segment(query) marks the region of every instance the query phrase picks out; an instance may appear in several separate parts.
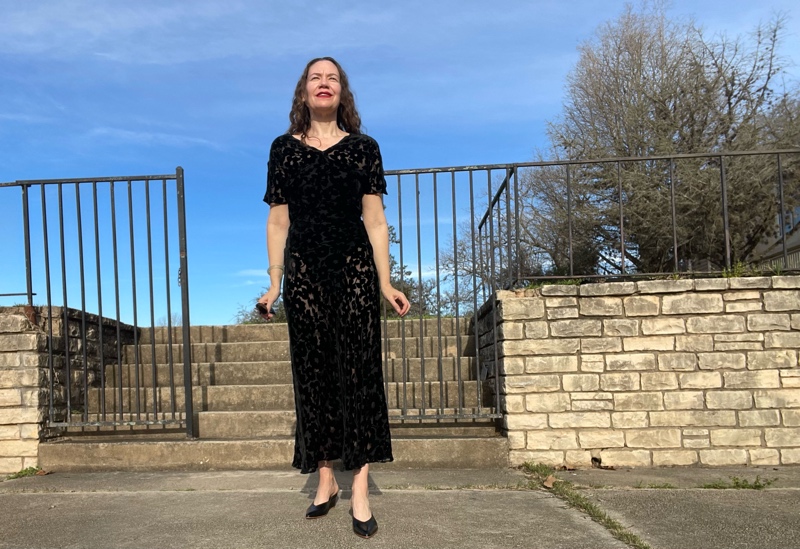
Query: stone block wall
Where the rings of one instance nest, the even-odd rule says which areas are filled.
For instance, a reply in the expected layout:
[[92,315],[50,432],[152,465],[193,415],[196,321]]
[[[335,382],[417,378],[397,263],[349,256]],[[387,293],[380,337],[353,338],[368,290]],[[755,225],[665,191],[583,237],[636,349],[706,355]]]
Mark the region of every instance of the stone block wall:
[[[548,286],[533,290],[498,292],[496,315],[489,305],[480,312],[480,352],[484,360],[492,361],[497,350],[501,379],[501,406],[510,446],[510,461],[514,466],[529,461],[572,467],[611,466],[724,465],[800,464],[800,371],[797,352],[800,347],[800,277],[773,277],[650,281]],[[490,328],[496,316],[497,349]]]

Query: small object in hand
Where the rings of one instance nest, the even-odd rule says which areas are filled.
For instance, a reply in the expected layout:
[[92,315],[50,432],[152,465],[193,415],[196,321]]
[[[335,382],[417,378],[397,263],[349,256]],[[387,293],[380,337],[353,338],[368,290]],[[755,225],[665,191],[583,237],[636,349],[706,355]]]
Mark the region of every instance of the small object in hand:
[[267,318],[269,315],[275,315],[276,311],[272,308],[267,309],[266,305],[258,301],[255,306],[256,309],[259,314]]

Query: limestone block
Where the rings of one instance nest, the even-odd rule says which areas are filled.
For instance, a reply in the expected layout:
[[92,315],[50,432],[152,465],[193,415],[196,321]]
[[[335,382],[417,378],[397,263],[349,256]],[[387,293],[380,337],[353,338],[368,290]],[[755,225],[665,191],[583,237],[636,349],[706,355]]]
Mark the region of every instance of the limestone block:
[[519,395],[501,395],[501,408],[504,413],[525,413],[525,395],[517,394]]
[[623,339],[623,347],[625,351],[670,351],[674,350],[675,338],[667,336],[650,336],[648,337],[629,337]]
[[695,291],[720,291],[728,289],[728,279],[722,278],[715,279],[695,279]]
[[550,332],[553,337],[576,337],[601,336],[602,325],[600,320],[580,319],[574,320],[566,320],[554,321],[550,323]]
[[523,431],[514,431],[507,433],[507,437],[509,448],[513,450],[518,449],[522,449],[526,447],[526,433]]
[[545,298],[545,304],[546,308],[569,307],[578,307],[578,299],[575,297],[556,297],[554,298]]
[[780,456],[779,451],[775,449],[758,448],[748,449],[751,466],[765,466],[780,465]]
[[636,429],[634,430],[626,430],[625,433],[626,446],[633,448],[658,448],[681,447],[681,434],[680,429]]
[[639,411],[664,410],[663,397],[661,392],[634,392],[632,393],[614,393],[614,407],[615,411]]
[[577,307],[573,308],[555,308],[547,310],[547,320],[572,319],[577,319],[579,316],[579,312]]
[[772,278],[772,287],[775,289],[785,289],[800,288],[800,276],[776,276]]
[[616,467],[647,467],[651,466],[651,461],[650,452],[646,450],[602,450],[600,453],[600,458],[603,466]]
[[[750,410],[746,411],[738,411],[739,425],[742,427],[752,427],[775,426],[780,425],[781,415],[778,410]],[[790,425],[784,422],[784,425],[788,426]]]
[[748,368],[752,370],[784,368],[795,368],[798,364],[796,350],[771,350],[769,351],[756,351],[747,353],[747,360]]
[[518,376],[508,376],[503,379],[503,388],[505,393],[512,394],[528,393],[551,392],[560,390],[560,377],[557,375],[520,375]]
[[603,321],[603,327],[605,336],[635,336],[638,334],[639,326],[639,321],[632,319],[607,319]]
[[0,457],[0,475],[9,475],[18,472],[23,469],[23,458],[19,457],[4,458]]
[[565,452],[565,460],[564,465],[568,468],[588,468],[592,467],[591,452],[580,450],[569,450]]
[[521,322],[503,322],[498,328],[498,340],[522,339],[524,336],[524,324]]
[[770,390],[758,390],[754,391],[754,396],[757,408],[800,408],[800,389],[772,389]]
[[780,378],[777,370],[764,370],[760,371],[723,372],[724,387],[729,389],[742,388],[754,388],[758,389],[763,388],[776,388],[780,387]]
[[682,430],[683,436],[696,437],[700,436],[705,437],[709,437],[709,429],[693,428],[687,428]]
[[738,334],[717,334],[713,336],[715,343],[720,342],[762,342],[766,339],[763,333],[742,333]]
[[558,450],[575,449],[579,448],[577,441],[577,431],[568,429],[560,430],[555,430],[534,431],[527,433],[527,449],[532,450]]
[[565,391],[573,392],[578,391],[595,391],[599,390],[599,375],[595,374],[565,374],[562,378],[563,387]]
[[525,400],[526,404],[526,409],[530,412],[557,412],[570,410],[571,406],[570,395],[563,393],[541,393],[539,394],[527,395]]
[[745,317],[736,315],[715,315],[711,316],[698,316],[687,319],[687,330],[691,333],[708,333],[712,334],[719,333],[737,333],[745,331]]
[[603,337],[601,338],[585,338],[581,339],[581,352],[584,353],[594,354],[601,353],[614,353],[622,351],[622,339],[618,337]]
[[763,310],[763,306],[762,302],[758,301],[759,302],[731,302],[725,304],[725,313],[735,313],[754,312]]
[[701,352],[708,352],[713,351],[713,337],[710,335],[698,335],[680,336],[676,336],[676,351]]
[[772,283],[771,277],[737,277],[729,279],[729,286],[731,290],[754,289],[767,289],[771,287]]
[[[783,422],[784,426],[789,427],[800,427],[800,410],[782,410],[781,414],[783,418]],[[765,410],[764,413],[771,413],[778,414],[778,410]],[[770,425],[777,425],[777,422]]]
[[701,370],[728,370],[733,369],[737,370],[746,368],[746,356],[742,353],[731,353],[718,352],[714,353],[698,353],[698,365]]
[[513,450],[509,452],[509,465],[512,467],[519,467],[525,464],[526,462],[537,463],[553,467],[561,467],[564,462],[564,451],[542,451],[520,450]]
[[542,318],[545,310],[543,300],[540,298],[531,297],[533,298],[513,298],[500,301],[499,308],[503,321],[516,320],[524,320]]
[[22,398],[22,393],[20,389],[0,389],[0,407],[19,406],[23,405]]
[[509,431],[520,430],[530,430],[547,429],[547,418],[546,414],[537,414],[525,413],[523,414],[508,414],[504,416],[504,428]]
[[600,386],[603,391],[637,391],[640,387],[640,375],[637,373],[632,372],[628,373],[620,373],[600,374]]
[[660,298],[656,296],[633,296],[624,298],[623,303],[626,316],[632,317],[645,316],[655,316],[659,314],[661,305],[660,304]]
[[614,428],[623,429],[649,427],[648,412],[614,412],[612,415],[612,423]]
[[769,447],[796,447],[800,446],[800,428],[764,428],[766,444]]
[[613,410],[613,402],[606,400],[576,400],[574,396],[582,393],[571,393],[571,397],[573,397],[571,411],[598,411]]
[[27,423],[38,423],[44,420],[44,412],[34,407],[13,407],[9,408],[0,408],[0,425]]
[[731,351],[759,351],[763,349],[763,343],[751,342],[716,342],[713,350],[722,352]]
[[694,287],[694,280],[666,280],[664,281],[641,281],[637,282],[637,288],[639,292],[643,294],[666,293],[674,293],[691,291]]
[[645,335],[665,335],[684,334],[686,330],[684,318],[658,318],[656,319],[643,319],[641,325],[642,333]]
[[653,466],[659,467],[674,466],[687,466],[696,464],[699,458],[696,451],[686,450],[655,450],[652,452]]
[[605,430],[595,430],[581,431],[579,434],[580,448],[589,449],[606,448],[623,447],[625,441],[624,432],[616,430],[607,429]]
[[783,348],[796,349],[800,348],[800,332],[779,332],[775,333],[765,333],[765,347],[769,349],[772,348]]
[[39,440],[5,440],[0,442],[0,457],[34,457],[38,456],[38,452]]
[[681,391],[677,392],[668,392],[664,394],[664,405],[667,410],[680,410],[703,409],[705,404],[703,392],[701,391]]
[[653,427],[666,427],[670,426],[689,427],[722,426],[735,426],[736,422],[736,412],[731,411],[686,410],[688,411],[654,411],[649,413],[650,417],[650,425]]
[[20,426],[16,425],[0,425],[0,440],[20,440]]
[[662,314],[668,315],[718,313],[723,312],[724,308],[722,296],[719,294],[687,294],[683,295],[670,295],[662,297]]
[[562,339],[554,340],[550,339],[534,340],[525,340],[519,340],[505,341],[500,344],[502,356],[552,355],[559,354],[572,354],[578,352],[580,345],[580,339]]
[[542,296],[578,296],[579,287],[576,285],[557,285],[551,284],[543,286],[540,290]]
[[613,282],[609,283],[605,283],[585,284],[580,287],[580,296],[596,296],[619,295],[628,295],[633,294],[636,290],[636,286],[634,282]]
[[590,372],[599,373],[605,371],[605,359],[603,355],[592,355],[582,354],[580,357],[580,370],[583,372]]
[[730,301],[752,301],[761,299],[761,295],[759,291],[749,290],[751,291],[733,291],[727,292],[722,294],[723,300],[727,302]]
[[41,387],[45,379],[43,370],[36,368],[24,368],[26,369],[0,370],[0,388],[4,389],[9,388],[36,387]]
[[695,389],[718,388],[722,387],[722,378],[719,372],[693,372],[689,373],[682,373],[678,375],[679,386],[683,389]]
[[668,354],[659,354],[658,359],[658,369],[664,371],[695,371],[697,364],[697,356],[693,353],[670,353]]
[[500,369],[501,375],[511,376],[516,375],[523,374],[525,370],[525,361],[524,357],[505,357],[500,360]]
[[746,450],[742,449],[709,449],[707,450],[699,450],[701,464],[713,466],[740,465],[746,465],[748,455]]
[[32,326],[26,317],[21,314],[13,314],[5,313],[0,316],[0,333],[15,333],[28,331],[32,329]]
[[656,367],[656,360],[654,354],[642,353],[635,354],[625,354],[609,355],[606,359],[606,366],[608,371],[625,371],[648,370],[654,370]]
[[800,449],[780,449],[781,459],[781,464],[786,465],[795,465],[800,464]]
[[578,356],[563,356],[532,356],[526,357],[525,366],[526,372],[531,373],[568,372],[573,372],[578,370]]
[[9,333],[0,335],[0,352],[31,351],[37,351],[44,350],[44,336],[40,338],[39,334],[33,333]]
[[800,371],[796,370],[780,370],[781,376],[781,386],[785,388],[800,388],[800,377],[796,376],[792,376],[784,375],[782,374],[800,374]]
[[703,438],[701,439],[683,439],[683,447],[686,448],[698,449],[703,448],[710,448],[710,442],[708,438]]
[[790,314],[751,314],[747,316],[747,328],[751,331],[774,331],[787,330],[791,329]]
[[753,407],[753,399],[751,391],[708,391],[706,394],[706,404],[709,409],[723,409],[746,410]]
[[734,429],[712,429],[710,432],[710,438],[712,446],[734,446],[738,447],[745,446],[762,446],[761,435],[761,429],[749,429],[738,428]]
[[17,368],[22,366],[21,359],[23,355],[18,352],[14,351],[12,352],[4,352],[0,353],[0,368]]
[[646,372],[641,374],[641,384],[642,390],[648,391],[657,390],[665,390],[678,389],[677,375],[669,372]]
[[580,303],[580,314],[584,316],[621,316],[623,313],[623,308],[622,299],[618,298],[583,298]]
[[524,327],[525,337],[529,339],[540,339],[548,337],[548,321],[532,321],[530,322],[525,322]]
[[549,414],[549,423],[552,428],[605,428],[610,427],[610,412],[562,412],[560,413],[553,413]]
[[769,312],[796,311],[800,310],[800,290],[777,290],[775,291],[768,291],[764,292],[764,302],[765,310]]

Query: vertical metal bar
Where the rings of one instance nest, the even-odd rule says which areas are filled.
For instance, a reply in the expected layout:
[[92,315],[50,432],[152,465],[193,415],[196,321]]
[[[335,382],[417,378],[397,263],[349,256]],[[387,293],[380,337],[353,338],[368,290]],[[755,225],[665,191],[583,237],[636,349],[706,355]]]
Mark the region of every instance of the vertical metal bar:
[[171,413],[171,419],[175,420],[176,408],[176,398],[174,370],[174,360],[173,353],[171,295],[170,285],[171,281],[170,268],[169,239],[168,211],[167,188],[167,180],[163,179],[162,184],[164,234],[165,270],[166,281],[165,286],[165,291],[167,311],[167,357],[169,373]]
[[506,241],[507,253],[508,289],[513,288],[513,261],[512,248],[511,225],[511,210],[510,206],[511,198],[510,187],[512,174],[513,172],[511,168],[506,169],[506,185],[505,189],[506,205]]
[[29,208],[28,185],[21,184],[22,198],[23,230],[24,240],[25,258],[26,270],[26,282],[27,304],[32,307],[33,303],[32,274],[31,259],[30,227]]
[[[479,309],[477,300],[478,290],[478,276],[482,269],[482,257],[480,269],[477,264],[475,241],[475,220],[474,197],[473,170],[469,170],[470,217],[472,263],[473,295],[473,322],[474,334],[475,356],[474,364],[478,405],[478,413],[480,413],[482,388],[481,390],[480,369],[481,366],[480,355]],[[480,242],[480,229],[479,231],[479,244]],[[483,300],[485,303],[485,296]]]
[[97,181],[92,181],[92,195],[95,249],[95,257],[98,309],[99,324],[98,331],[100,378],[100,421],[106,421],[106,377],[104,337],[104,330],[105,320],[103,314],[102,286],[101,269],[99,230],[97,191]]
[[132,198],[132,181],[127,179],[128,216],[129,224],[129,235],[131,270],[131,284],[133,313],[134,359],[135,363],[134,368],[135,390],[135,412],[137,421],[141,419],[141,387],[139,371],[141,365],[139,353],[138,324],[138,307],[136,287],[135,243],[134,230],[134,222]]
[[674,174],[674,159],[670,158],[669,163],[670,193],[671,207],[671,212],[673,236],[673,251],[674,273],[679,271],[678,240],[677,237],[677,220],[675,195]]
[[48,315],[48,332],[47,337],[49,386],[48,397],[48,421],[52,422],[56,421],[55,412],[54,394],[56,381],[56,374],[53,353],[53,318],[51,285],[49,251],[49,245],[47,215],[46,194],[46,188],[43,182],[40,186],[41,198],[41,203],[43,244],[45,275],[46,296]]
[[573,245],[573,223],[572,210],[571,181],[570,166],[566,164],[566,176],[567,198],[568,228],[568,242],[569,264],[569,268],[570,276],[574,276]]
[[619,215],[620,239],[621,265],[620,264],[621,275],[626,273],[625,265],[626,261],[625,250],[625,230],[624,226],[623,197],[623,193],[621,173],[621,164],[618,160],[616,163],[618,186]]
[[194,437],[194,422],[191,368],[192,360],[190,329],[189,302],[188,267],[185,209],[184,174],[183,168],[177,167],[176,172],[178,199],[178,215],[181,269],[180,270],[182,306],[183,341],[184,379],[186,424],[187,435],[190,439]]
[[780,217],[781,233],[782,244],[783,262],[784,269],[788,269],[788,256],[786,238],[786,229],[784,193],[784,185],[781,154],[777,154],[778,180]]
[[722,200],[723,218],[724,228],[725,250],[725,260],[727,269],[731,269],[731,244],[728,209],[727,196],[727,185],[724,158],[721,154],[719,157],[720,167],[721,196]]
[[[489,298],[493,305],[491,331],[494,350],[494,362],[493,367],[497,373],[497,321],[496,315],[497,301],[496,297],[497,289],[495,282],[496,273],[495,256],[493,249],[494,243],[494,234],[493,223],[490,222],[489,230],[490,236],[490,249],[488,252],[490,256],[491,284],[491,290]],[[487,170],[488,186],[489,208],[492,209],[492,199],[491,170]],[[483,381],[479,374],[478,385],[480,386]],[[479,408],[483,402],[479,400]],[[491,215],[486,218],[491,220]]]
[[[402,192],[401,177],[398,173],[397,177],[398,223],[399,255],[399,260],[400,282],[402,288],[405,287],[404,281],[405,271],[404,260],[402,202]],[[406,342],[405,317],[401,317],[400,321],[401,339],[401,350],[402,354],[401,359],[403,394],[403,400],[405,406],[405,389],[408,373],[408,360],[406,350]],[[394,359],[395,368],[393,368],[393,380],[397,380],[394,374],[396,373],[396,359]],[[394,394],[399,394],[396,390]],[[405,409],[402,413],[405,415]]]
[[[77,222],[77,232],[79,264],[81,305],[81,335],[83,366],[83,410],[82,417],[84,422],[88,421],[89,394],[88,390],[88,364],[87,341],[86,318],[85,281],[84,259],[82,225],[81,201],[80,192],[80,183],[75,183],[76,212]],[[105,396],[101,394],[100,398],[102,407],[102,402]],[[98,320],[102,325],[102,319]],[[102,348],[98,351],[102,354]]]
[[480,264],[477,270],[481,277],[481,284],[482,302],[486,302],[486,284],[483,279],[485,272],[486,267],[484,262],[483,243],[483,229],[479,225],[478,230],[478,236],[479,254]]
[[[437,305],[436,309],[437,329],[437,363],[439,386],[439,405],[440,413],[444,413],[445,409],[444,386],[442,363],[442,340],[441,307],[440,274],[439,249],[438,206],[438,195],[437,172],[433,173],[433,197],[434,219],[435,272],[436,280],[436,297]],[[427,390],[423,382],[423,391]],[[433,400],[433,392],[430,399]]]
[[513,285],[519,284],[522,276],[521,266],[522,268],[520,241],[520,237],[521,233],[520,228],[520,214],[518,170],[517,165],[512,168],[513,172],[514,188],[515,227],[516,262],[517,268],[516,275],[516,279]]
[[154,294],[153,262],[152,251],[152,236],[150,202],[150,181],[145,179],[145,197],[146,219],[147,248],[148,260],[149,289],[150,307],[150,337],[151,359],[151,369],[153,400],[153,420],[158,419],[158,414],[160,409],[159,402],[159,397],[160,389],[158,385],[157,374],[157,364],[155,348],[155,327]]
[[457,216],[456,193],[456,181],[455,172],[451,172],[451,195],[453,230],[453,259],[455,314],[454,327],[456,334],[456,355],[455,360],[456,376],[457,410],[457,414],[463,414],[463,383],[461,373],[461,358],[462,340],[460,331],[459,288],[458,241]]
[[124,358],[122,353],[121,336],[120,303],[119,278],[117,235],[116,206],[115,191],[115,182],[109,181],[111,214],[112,246],[114,278],[116,331],[117,371],[116,381],[118,385],[117,390],[117,405],[120,421],[124,420],[123,381],[123,377],[122,362]]
[[[426,401],[424,388],[425,380],[425,353],[423,352],[425,331],[424,320],[423,287],[421,251],[421,218],[420,205],[419,172],[415,175],[417,238],[418,288],[419,324],[420,328],[419,339],[418,352],[420,363],[420,380],[422,389],[421,394],[421,403],[422,415],[426,415]],[[405,382],[404,384],[404,391],[403,414],[406,415],[406,405]]]
[[58,197],[60,252],[62,284],[63,308],[63,324],[62,329],[63,335],[66,376],[65,386],[66,390],[67,409],[66,414],[66,421],[71,421],[72,410],[71,401],[71,385],[72,381],[71,362],[69,354],[69,331],[68,300],[66,267],[64,222],[62,182],[57,184]]
[[492,203],[493,193],[492,195],[491,170],[487,170],[487,179],[488,190],[487,194],[489,202],[489,211],[490,215],[486,217],[489,222],[489,243],[487,253],[490,258],[490,294],[494,294],[497,290],[495,283],[496,278],[495,263],[495,256],[494,249],[495,245],[494,238],[494,225],[491,211],[493,207]]

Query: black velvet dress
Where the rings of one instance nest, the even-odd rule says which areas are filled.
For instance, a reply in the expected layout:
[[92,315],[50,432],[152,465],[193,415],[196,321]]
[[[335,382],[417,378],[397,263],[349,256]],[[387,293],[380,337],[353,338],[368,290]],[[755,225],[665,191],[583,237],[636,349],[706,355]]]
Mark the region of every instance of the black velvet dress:
[[354,469],[371,462],[384,462],[393,460],[382,371],[380,344],[380,294],[373,252],[362,218],[362,198],[364,194],[386,194],[386,187],[378,143],[366,135],[351,134],[322,152],[285,133],[274,140],[270,151],[265,202],[272,204],[288,204],[290,224],[286,245],[283,299],[288,321],[297,423],[293,466],[305,473],[316,471],[318,461],[341,459],[345,469]]

